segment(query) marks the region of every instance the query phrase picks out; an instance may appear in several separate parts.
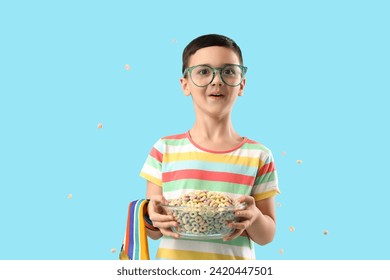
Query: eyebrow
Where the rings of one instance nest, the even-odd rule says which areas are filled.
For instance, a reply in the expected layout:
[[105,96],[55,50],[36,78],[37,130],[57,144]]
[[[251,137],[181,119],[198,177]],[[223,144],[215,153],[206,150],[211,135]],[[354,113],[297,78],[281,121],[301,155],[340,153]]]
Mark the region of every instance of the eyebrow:
[[223,64],[219,67],[214,67],[209,64],[203,64],[193,65],[196,66],[206,66],[214,68],[222,68],[226,66],[233,65],[240,65],[238,64],[230,63],[227,63]]

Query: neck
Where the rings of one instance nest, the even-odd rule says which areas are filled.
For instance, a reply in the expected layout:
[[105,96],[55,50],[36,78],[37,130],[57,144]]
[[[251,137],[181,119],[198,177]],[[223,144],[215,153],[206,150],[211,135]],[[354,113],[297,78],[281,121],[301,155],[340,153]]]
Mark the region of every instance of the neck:
[[191,137],[195,142],[201,146],[215,150],[227,150],[234,147],[240,143],[242,139],[234,129],[229,116],[225,118],[219,119],[212,118],[208,116],[204,116],[201,118],[197,118],[194,125],[190,131]]

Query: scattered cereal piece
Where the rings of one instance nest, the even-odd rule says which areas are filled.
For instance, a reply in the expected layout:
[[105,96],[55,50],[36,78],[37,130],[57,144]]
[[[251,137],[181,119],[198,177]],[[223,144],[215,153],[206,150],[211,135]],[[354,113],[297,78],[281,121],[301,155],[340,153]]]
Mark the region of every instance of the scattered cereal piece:
[[125,67],[126,70],[129,71],[131,70],[131,66],[128,64],[126,64]]
[[290,226],[289,230],[291,231],[289,232],[294,232],[295,230],[296,229],[292,226]]
[[279,202],[277,202],[276,205],[277,207],[281,207],[281,203]]
[[283,150],[281,154],[283,155],[281,156],[286,156],[286,152],[284,151]]
[[284,253],[284,249],[279,249],[279,254],[283,254]]
[[101,129],[103,127],[102,123],[99,123],[97,127],[99,129]]
[[111,251],[111,253],[116,253],[116,248],[112,248]]
[[328,235],[328,230],[324,230],[323,233],[324,235]]
[[302,164],[302,160],[297,160],[297,162],[296,160],[297,164]]
[[174,39],[172,39],[172,43],[175,44],[177,43],[177,41],[174,37]]
[[70,199],[74,198],[72,197],[74,196],[70,193],[71,194],[68,194],[67,198]]

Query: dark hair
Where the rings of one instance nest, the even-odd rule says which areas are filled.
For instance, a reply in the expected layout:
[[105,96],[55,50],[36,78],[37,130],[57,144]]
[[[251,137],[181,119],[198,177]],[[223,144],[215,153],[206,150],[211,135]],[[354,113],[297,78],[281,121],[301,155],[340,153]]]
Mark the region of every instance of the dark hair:
[[233,50],[238,56],[241,65],[243,64],[243,60],[241,51],[239,46],[231,39],[223,35],[215,34],[210,34],[206,35],[203,35],[192,40],[185,48],[183,52],[182,59],[182,74],[188,66],[189,57],[197,52],[200,49],[213,46],[219,46],[228,48]]

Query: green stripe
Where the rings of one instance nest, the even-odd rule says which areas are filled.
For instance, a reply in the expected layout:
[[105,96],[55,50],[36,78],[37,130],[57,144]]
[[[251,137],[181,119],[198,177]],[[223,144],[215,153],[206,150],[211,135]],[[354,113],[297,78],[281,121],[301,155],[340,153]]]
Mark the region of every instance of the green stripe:
[[[252,248],[250,240],[249,241],[248,237],[242,236],[241,236],[229,241],[224,241],[221,239],[200,240],[198,240],[196,241],[211,243],[227,245],[230,245],[244,247]],[[193,241],[192,239],[181,237],[180,240],[184,240]],[[174,238],[167,236],[162,237],[168,239],[172,239]]]
[[190,141],[186,138],[182,139],[165,139],[164,141],[167,145],[176,146],[185,145],[190,143]]
[[245,143],[242,147],[242,149],[255,150],[261,150],[268,153],[270,152],[270,150],[264,146],[260,144]]
[[274,172],[267,173],[261,176],[256,178],[255,181],[254,185],[258,185],[264,183],[271,182],[269,181],[274,181],[276,177],[276,173],[273,171]]
[[149,165],[159,170],[161,170],[161,163],[157,160],[154,158],[150,156],[148,156],[146,162]]
[[207,190],[213,191],[228,192],[236,194],[246,195],[250,194],[251,188],[250,186],[242,184],[237,184],[225,182],[212,181],[193,179],[187,179],[183,180],[179,180],[175,181],[167,182],[163,184],[163,192],[169,192],[184,189]]

